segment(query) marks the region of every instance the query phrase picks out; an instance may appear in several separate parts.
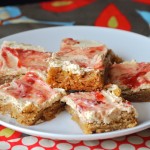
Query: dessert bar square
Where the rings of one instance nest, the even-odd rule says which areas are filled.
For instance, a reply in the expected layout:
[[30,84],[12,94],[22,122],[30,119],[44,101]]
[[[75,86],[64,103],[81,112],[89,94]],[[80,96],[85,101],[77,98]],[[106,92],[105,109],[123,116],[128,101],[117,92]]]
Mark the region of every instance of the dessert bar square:
[[15,79],[11,82],[10,83],[6,83],[0,86],[0,112],[4,114],[9,113],[7,114],[11,114],[11,117],[15,118],[20,124],[29,125],[33,125],[39,122],[52,119],[61,111],[64,110],[64,104],[59,100],[66,94],[64,90],[65,89],[52,89],[39,75],[34,72],[27,72],[25,75],[17,79]]
[[107,81],[107,76],[109,67],[112,62],[118,62],[122,61],[119,57],[115,56],[116,55],[103,44],[95,41],[93,41],[75,40],[71,38],[67,38],[62,41],[60,51],[56,53],[53,53],[52,59],[50,60],[49,65],[49,69],[48,73],[47,82],[53,87],[58,87],[63,88],[66,90],[74,90],[91,91],[99,89],[103,89],[102,88]]
[[117,87],[119,86],[112,84],[114,85],[109,85],[104,89],[100,91],[90,92],[84,92],[72,93],[62,98],[61,101],[66,103],[66,109],[71,115],[74,121],[76,121],[80,126],[84,133],[89,134],[96,133],[105,132],[127,128],[129,128],[133,127],[137,125],[137,113],[135,109],[131,104],[131,103],[125,100],[120,96],[121,92],[121,90]]
[[113,64],[110,70],[110,82],[118,85],[122,90],[122,96],[130,101],[135,102],[150,102],[150,63],[143,63],[145,62],[138,63],[134,61],[128,61],[130,62],[126,62],[118,64]]
[[44,48],[43,48],[39,46],[35,46],[28,44],[19,43],[10,41],[4,41],[1,46],[0,57],[0,84],[4,83],[4,82],[12,80],[15,77],[19,75],[24,74],[30,70],[39,71],[42,73],[46,76],[46,72],[48,67],[48,62],[51,56],[51,53],[49,52],[44,52]]

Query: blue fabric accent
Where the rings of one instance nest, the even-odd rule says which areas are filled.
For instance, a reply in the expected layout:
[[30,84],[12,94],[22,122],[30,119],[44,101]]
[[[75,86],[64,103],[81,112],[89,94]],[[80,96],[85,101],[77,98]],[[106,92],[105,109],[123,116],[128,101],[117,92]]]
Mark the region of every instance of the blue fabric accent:
[[150,12],[146,11],[137,10],[137,12],[149,25],[150,23]]
[[[39,23],[44,24],[55,25],[59,25],[68,26],[73,25],[76,23],[74,22],[60,22],[46,21],[41,21],[32,19],[25,16],[22,16],[22,17],[10,20],[6,21],[3,22],[3,25],[11,24],[20,23]],[[16,19],[16,23],[15,21]]]
[[6,6],[5,9],[10,15],[10,17],[16,17],[21,15],[21,12],[19,8],[14,6]]
[[2,13],[6,10],[5,9],[4,7],[0,9],[0,13]]

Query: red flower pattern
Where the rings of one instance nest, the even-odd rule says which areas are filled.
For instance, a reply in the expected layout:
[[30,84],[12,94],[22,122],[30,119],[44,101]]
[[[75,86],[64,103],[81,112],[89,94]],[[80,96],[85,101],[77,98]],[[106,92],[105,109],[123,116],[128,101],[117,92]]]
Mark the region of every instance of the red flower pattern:
[[40,4],[43,9],[49,11],[56,12],[58,13],[71,11],[78,8],[82,7],[91,3],[97,0],[81,0],[83,1],[79,0],[53,0],[51,1],[45,2],[41,2]]
[[98,26],[108,27],[122,29],[127,30],[131,30],[131,26],[130,23],[126,17],[126,16],[123,15],[117,7],[113,4],[110,4],[101,12],[96,20],[95,25]]

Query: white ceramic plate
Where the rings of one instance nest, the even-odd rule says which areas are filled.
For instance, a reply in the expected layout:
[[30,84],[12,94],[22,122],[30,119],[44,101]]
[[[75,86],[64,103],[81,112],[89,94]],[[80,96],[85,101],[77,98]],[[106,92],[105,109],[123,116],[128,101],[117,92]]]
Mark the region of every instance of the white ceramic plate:
[[[75,26],[71,27],[54,27],[46,28],[24,32],[6,37],[2,39],[0,39],[0,43],[5,40],[11,40],[19,42],[28,43],[36,45],[40,45],[51,51],[55,51],[59,49],[60,42],[63,38],[70,37],[77,39],[81,39],[94,40],[100,41],[106,44],[110,48],[114,50],[117,54],[127,60],[135,59],[138,61],[146,61],[146,62],[150,61],[150,39],[141,35],[136,34],[119,30],[105,28],[85,26]],[[14,119],[12,119],[7,115],[0,115],[0,124],[10,128],[27,134],[49,138],[53,139],[74,140],[87,140],[104,139],[116,137],[125,135],[137,132],[145,129],[150,127],[150,103],[133,103],[137,110],[139,114],[139,125],[133,128],[120,130],[106,133],[87,135],[83,134],[80,128],[75,122],[71,120],[71,116],[67,112],[63,112],[54,119],[50,121],[42,123],[38,125],[27,127],[19,125]]]

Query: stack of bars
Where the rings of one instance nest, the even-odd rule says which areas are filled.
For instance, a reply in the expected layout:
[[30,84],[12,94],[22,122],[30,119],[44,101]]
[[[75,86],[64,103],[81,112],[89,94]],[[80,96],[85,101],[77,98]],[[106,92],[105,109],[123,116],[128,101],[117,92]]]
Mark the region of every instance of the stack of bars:
[[46,82],[47,71],[49,62],[51,58],[52,53],[48,52],[44,52],[44,48],[38,46],[34,46],[26,44],[22,44],[14,42],[6,42],[8,41],[2,43],[0,54],[0,79],[1,83],[0,88],[0,112],[4,114],[7,113],[11,114],[11,117],[15,118],[20,123],[26,125],[31,125],[48,120],[53,118],[60,112],[64,109],[64,104],[59,101],[66,93],[64,89],[56,88],[51,88]]
[[[80,126],[84,133],[88,134],[95,133],[105,132],[133,127],[137,125],[137,111],[129,101],[150,101],[150,96],[149,92],[150,84],[150,64],[148,63],[125,62],[112,51],[103,44],[95,41],[75,40],[71,38],[67,38],[61,41],[60,51],[56,52],[45,52],[45,50],[39,46],[35,46],[13,42],[4,42],[1,47],[0,58],[0,73],[1,71],[0,80],[0,113],[8,113],[20,123],[26,125],[31,125],[52,119],[53,118],[64,109],[70,113],[72,117]],[[141,99],[143,95],[145,98]]]

